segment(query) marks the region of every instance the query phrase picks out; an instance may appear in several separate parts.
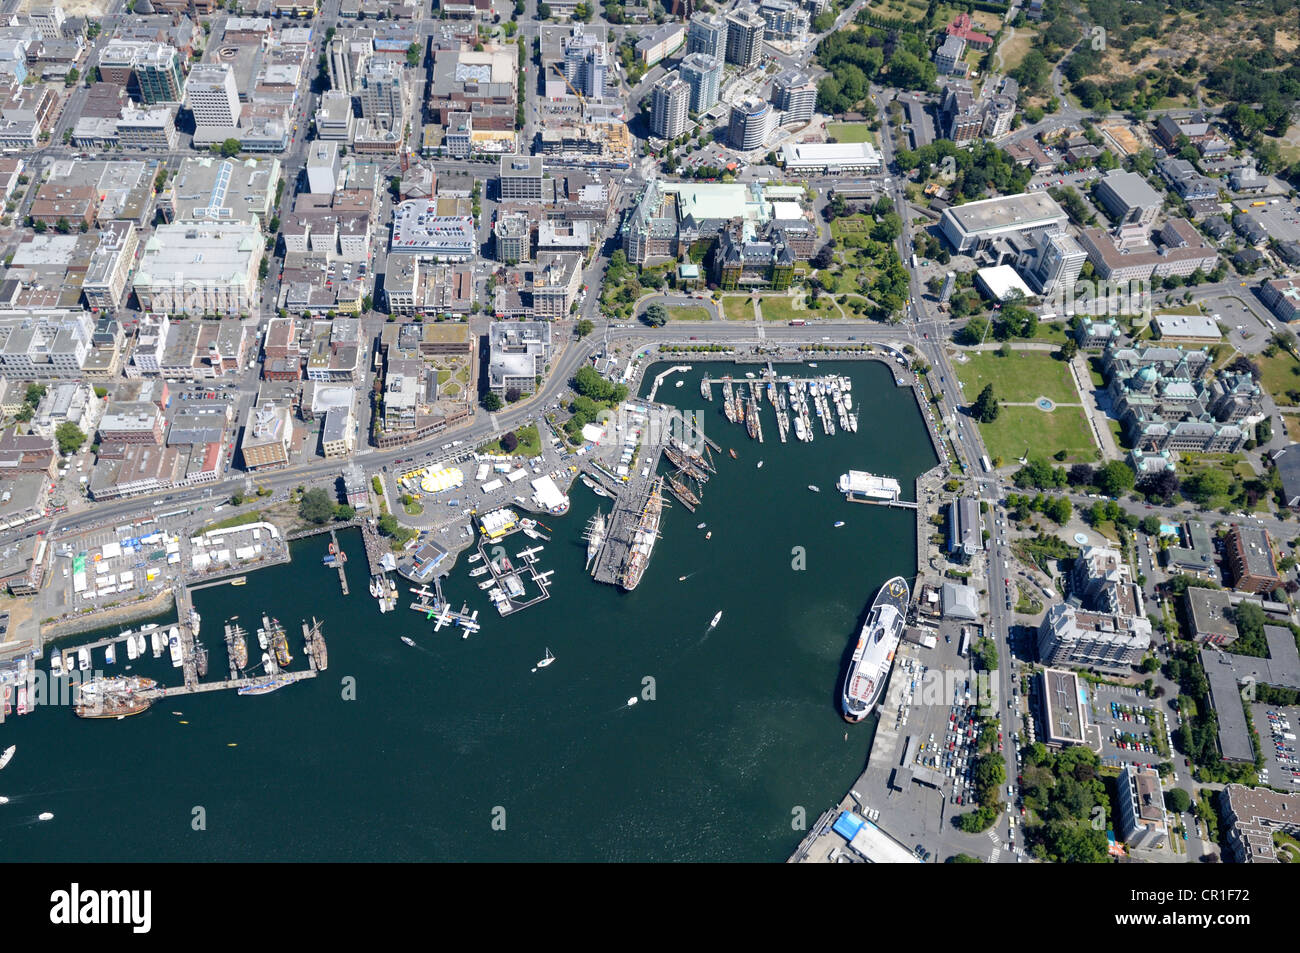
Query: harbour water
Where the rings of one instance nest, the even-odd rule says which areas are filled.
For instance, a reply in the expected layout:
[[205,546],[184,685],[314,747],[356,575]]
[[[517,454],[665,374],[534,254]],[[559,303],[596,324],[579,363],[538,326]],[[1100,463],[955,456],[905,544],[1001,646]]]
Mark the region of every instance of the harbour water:
[[[658,398],[702,411],[708,434],[724,448],[695,515],[671,501],[648,572],[633,594],[593,583],[584,571],[583,526],[602,500],[575,482],[567,517],[541,517],[553,536],[540,555],[541,570],[556,570],[550,600],[501,620],[462,563],[443,587],[450,601],[479,609],[484,630],[466,640],[410,611],[406,582],[399,610],[383,616],[363,588],[344,598],[333,572],[322,567],[323,537],[294,544],[291,564],[249,574],[247,585],[194,592],[215,673],[225,669],[221,624],[234,614],[251,634],[264,610],[298,633],[302,618],[322,619],[331,657],[328,673],[259,698],[224,692],[161,701],[146,713],[120,721],[79,721],[68,708],[44,710],[0,725],[0,742],[19,745],[16,758],[0,775],[0,844],[8,860],[708,860],[783,861],[803,835],[794,824],[802,808],[810,825],[861,773],[874,724],[847,727],[838,715],[839,688],[850,647],[877,586],[890,575],[915,573],[914,512],[848,503],[833,489],[838,475],[853,467],[899,478],[909,499],[913,478],[935,462],[913,395],[880,363],[821,363],[816,373],[852,376],[860,431],[780,445],[769,405],[767,442],[759,446],[699,396],[699,378],[759,369],[697,363],[682,388],[661,387]],[[132,673],[179,682],[165,657],[136,660]],[[352,567],[365,564],[359,533],[339,535]],[[511,556],[533,542],[517,534],[504,544]],[[557,662],[532,672],[548,647]],[[293,669],[304,666],[297,637]]]

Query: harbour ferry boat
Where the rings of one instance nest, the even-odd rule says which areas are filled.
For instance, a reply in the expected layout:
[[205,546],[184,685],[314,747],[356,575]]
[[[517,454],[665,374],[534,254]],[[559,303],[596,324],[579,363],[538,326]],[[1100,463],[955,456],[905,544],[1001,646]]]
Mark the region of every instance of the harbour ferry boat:
[[847,721],[856,723],[867,717],[879,703],[892,661],[903,631],[910,594],[909,586],[903,578],[896,576],[887,581],[876,596],[859,636],[845,679],[842,696],[843,715]]

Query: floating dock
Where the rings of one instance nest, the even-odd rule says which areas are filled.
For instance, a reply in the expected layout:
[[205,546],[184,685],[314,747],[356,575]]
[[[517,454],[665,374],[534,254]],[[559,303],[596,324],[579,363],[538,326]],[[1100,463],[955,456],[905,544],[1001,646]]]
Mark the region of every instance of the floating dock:
[[347,556],[338,544],[338,534],[329,529],[329,552],[325,557],[325,565],[338,570],[338,584],[343,588],[343,595],[347,595],[347,573],[343,571],[343,564],[347,562]]

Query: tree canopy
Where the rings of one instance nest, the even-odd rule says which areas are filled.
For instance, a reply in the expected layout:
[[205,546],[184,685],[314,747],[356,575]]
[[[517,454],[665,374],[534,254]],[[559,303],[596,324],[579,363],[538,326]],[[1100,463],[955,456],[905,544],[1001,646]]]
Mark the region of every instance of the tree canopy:
[[303,519],[313,523],[320,524],[327,522],[335,515],[335,505],[328,492],[320,488],[314,488],[307,491],[302,495],[299,506],[299,514]]

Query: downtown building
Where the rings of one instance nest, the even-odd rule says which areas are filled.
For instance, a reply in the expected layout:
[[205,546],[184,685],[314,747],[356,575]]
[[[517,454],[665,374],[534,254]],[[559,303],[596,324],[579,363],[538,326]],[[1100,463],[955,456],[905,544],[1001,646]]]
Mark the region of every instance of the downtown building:
[[1039,658],[1045,665],[1093,668],[1121,671],[1139,663],[1151,645],[1151,624],[1145,615],[1141,590],[1132,580],[1129,568],[1119,551],[1102,547],[1086,547],[1076,561],[1070,577],[1071,593],[1066,602],[1052,605],[1040,625],[1037,639]]
[[690,97],[690,89],[686,82],[674,74],[669,74],[657,83],[653,89],[651,123],[651,133],[661,139],[672,140],[685,133],[687,125],[687,116]]
[[752,10],[737,10],[726,17],[727,31],[725,47],[725,61],[745,69],[756,66],[761,61],[764,38],[765,22],[761,16]]
[[720,82],[723,70],[721,61],[718,57],[698,52],[687,55],[681,64],[679,74],[689,89],[688,112],[696,114],[703,114],[717,104],[719,98]]
[[690,18],[686,46],[686,54],[702,54],[713,59],[723,60],[727,45],[728,22],[722,17],[715,14],[698,14]]
[[817,97],[817,83],[808,73],[797,70],[786,70],[777,75],[773,84],[772,102],[780,114],[779,123],[781,127],[799,126],[811,122],[814,115]]

